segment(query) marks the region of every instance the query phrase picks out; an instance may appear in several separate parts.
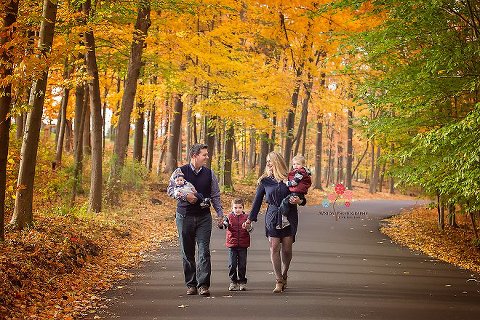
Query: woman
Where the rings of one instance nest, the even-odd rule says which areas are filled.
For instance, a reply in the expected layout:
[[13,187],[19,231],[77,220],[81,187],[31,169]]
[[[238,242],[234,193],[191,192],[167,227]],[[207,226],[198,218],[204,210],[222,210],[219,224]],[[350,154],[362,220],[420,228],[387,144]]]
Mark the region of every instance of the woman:
[[256,194],[249,217],[245,223],[248,229],[252,221],[257,221],[257,216],[265,196],[268,204],[267,210],[265,216],[265,224],[266,232],[270,245],[270,255],[274,272],[276,279],[276,283],[273,292],[280,293],[286,288],[288,271],[292,257],[292,245],[295,240],[295,236],[297,231],[298,219],[297,204],[305,205],[306,201],[302,201],[299,197],[295,196],[290,198],[290,208],[287,216],[290,225],[282,229],[277,229],[277,215],[278,209],[282,201],[290,192],[288,188],[283,181],[287,180],[288,172],[287,167],[283,158],[278,152],[272,152],[267,155],[265,171],[259,179]]

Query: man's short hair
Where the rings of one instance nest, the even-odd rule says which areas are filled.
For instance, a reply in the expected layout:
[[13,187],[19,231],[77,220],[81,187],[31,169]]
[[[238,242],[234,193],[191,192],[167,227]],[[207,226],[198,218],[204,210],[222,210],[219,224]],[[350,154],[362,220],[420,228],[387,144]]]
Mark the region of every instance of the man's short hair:
[[190,154],[190,157],[193,157],[194,155],[198,155],[202,149],[208,149],[208,145],[199,143],[196,143],[191,146],[189,154]]

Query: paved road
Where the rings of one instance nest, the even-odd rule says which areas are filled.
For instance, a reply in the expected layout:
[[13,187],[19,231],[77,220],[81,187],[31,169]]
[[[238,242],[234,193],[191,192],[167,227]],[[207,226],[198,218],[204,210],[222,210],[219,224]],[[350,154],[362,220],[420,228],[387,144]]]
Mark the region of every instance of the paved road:
[[227,252],[224,246],[224,230],[214,229],[212,239],[212,260],[213,268],[211,297],[186,296],[178,248],[168,246],[151,256],[151,261],[137,271],[134,279],[121,283],[119,288],[106,294],[110,301],[108,311],[98,314],[102,317],[126,319],[210,319],[377,319],[480,319],[480,275],[460,269],[391,243],[389,239],[378,231],[381,218],[389,216],[416,204],[410,201],[358,201],[336,218],[322,207],[305,207],[300,210],[300,222],[289,279],[289,289],[282,294],[273,294],[274,280],[269,259],[267,242],[263,230],[263,222],[256,223],[248,259],[248,292],[229,292],[226,266]]

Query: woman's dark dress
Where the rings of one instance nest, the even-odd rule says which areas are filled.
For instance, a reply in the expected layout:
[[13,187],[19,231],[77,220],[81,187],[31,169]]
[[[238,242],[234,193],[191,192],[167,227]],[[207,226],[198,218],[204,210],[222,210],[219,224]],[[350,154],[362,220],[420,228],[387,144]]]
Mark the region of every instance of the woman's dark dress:
[[[293,240],[295,241],[295,237],[298,225],[298,216],[297,205],[293,204],[290,204],[290,209],[287,216],[290,226],[282,229],[276,229],[277,221],[277,214],[278,208],[285,197],[291,193],[284,182],[278,182],[274,179],[270,177],[267,177],[262,179],[257,188],[255,197],[249,217],[250,221],[257,221],[257,216],[260,210],[264,196],[268,205],[265,218],[266,237],[272,237],[281,238],[289,236],[293,236]],[[305,205],[305,201],[299,205]]]

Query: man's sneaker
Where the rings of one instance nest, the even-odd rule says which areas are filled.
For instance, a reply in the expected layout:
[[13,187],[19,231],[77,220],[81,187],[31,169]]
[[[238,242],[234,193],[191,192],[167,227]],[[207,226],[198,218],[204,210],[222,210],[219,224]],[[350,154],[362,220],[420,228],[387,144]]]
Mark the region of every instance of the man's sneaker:
[[202,208],[206,208],[210,207],[210,198],[206,198],[200,203],[200,207]]
[[210,296],[210,292],[208,288],[208,287],[205,286],[201,286],[198,291],[199,295],[204,296]]
[[197,288],[195,287],[188,287],[186,293],[188,295],[196,295],[197,293]]
[[235,291],[239,290],[238,286],[237,284],[232,282],[233,283],[230,283],[228,290],[231,291]]
[[239,291],[246,291],[246,284],[245,283],[241,283],[240,285],[239,283]]

